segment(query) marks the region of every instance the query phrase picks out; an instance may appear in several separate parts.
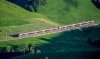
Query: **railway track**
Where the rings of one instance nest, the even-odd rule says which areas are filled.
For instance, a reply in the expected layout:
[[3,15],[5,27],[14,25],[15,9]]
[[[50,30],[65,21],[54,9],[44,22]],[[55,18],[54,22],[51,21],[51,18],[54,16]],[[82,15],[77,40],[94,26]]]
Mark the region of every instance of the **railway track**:
[[20,33],[18,36],[18,37],[12,39],[6,40],[0,40],[0,42],[13,40],[17,40],[25,38],[34,37],[46,35],[60,32],[73,30],[82,28],[83,27],[88,27],[98,25],[100,24],[100,22],[90,21],[86,21],[88,22],[85,22],[74,24],[64,26],[52,28],[50,29],[46,29],[38,31],[29,32],[25,33]]

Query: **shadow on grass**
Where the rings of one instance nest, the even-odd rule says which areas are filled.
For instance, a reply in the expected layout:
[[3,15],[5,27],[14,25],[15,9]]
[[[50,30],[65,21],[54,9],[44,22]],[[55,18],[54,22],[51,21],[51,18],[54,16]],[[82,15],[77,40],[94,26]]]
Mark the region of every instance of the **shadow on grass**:
[[[76,30],[66,31],[60,34],[59,34],[55,37],[50,38],[50,39],[45,38],[41,38],[39,39],[45,41],[49,42],[48,44],[44,44],[36,47],[39,48],[37,49],[43,50],[42,54],[37,55],[33,54],[26,57],[24,56],[26,59],[28,58],[33,59],[33,58],[40,59],[40,57],[44,58],[46,56],[50,57],[48,58],[51,59],[67,59],[65,58],[70,59],[98,59],[98,58],[100,59],[99,54],[100,56],[100,46],[93,45],[88,42],[88,37],[90,37],[94,39],[95,38],[96,38],[100,37],[100,33],[99,29],[100,31],[100,26],[96,27],[90,27],[91,29],[88,34],[83,32],[82,30],[78,30],[78,29]],[[22,56],[23,52],[22,55],[20,52],[16,52],[12,53],[12,51],[9,55],[9,53],[6,53],[6,55],[2,54],[5,56],[8,55],[7,59],[8,58],[14,57],[16,56],[20,56],[18,55]],[[13,46],[15,45],[11,45],[9,46]],[[16,54],[19,53],[21,54]],[[97,49],[99,50],[96,50]],[[12,55],[13,54],[15,55]]]
[[[50,42],[50,44],[44,45],[41,47],[45,49],[42,50],[46,50],[45,51],[49,49],[51,50],[48,51],[52,50],[57,51],[65,49],[66,50],[71,48],[75,48],[78,47],[76,48],[82,47],[78,44],[82,44],[81,45],[85,43],[86,43],[86,38],[84,36],[83,32],[82,32],[79,30],[73,30],[65,32],[64,31],[61,35],[60,33],[57,37],[50,38],[52,39],[41,38],[39,39]],[[51,47],[52,47],[53,48],[51,48]]]
[[10,36],[15,38],[19,37],[19,34],[14,34],[16,35],[10,35]]
[[[69,31],[66,31],[62,33],[57,36],[50,39],[44,38],[39,38],[42,40],[49,42],[49,44],[47,44],[40,46],[40,49],[42,49],[46,52],[49,52],[47,51],[52,52],[58,52],[63,51],[61,52],[66,51],[71,50],[69,51],[76,49],[76,50],[81,49],[95,49],[96,47],[99,48],[100,47],[98,44],[97,46],[97,41],[95,41],[95,38],[99,38],[100,37],[100,33],[99,29],[100,31],[100,26],[97,27],[90,27],[90,28],[88,32],[89,33],[85,33],[84,31],[78,29]],[[94,39],[94,41],[92,45],[89,41],[88,43],[88,38],[92,38],[93,41]],[[86,29],[85,31],[87,32]]]

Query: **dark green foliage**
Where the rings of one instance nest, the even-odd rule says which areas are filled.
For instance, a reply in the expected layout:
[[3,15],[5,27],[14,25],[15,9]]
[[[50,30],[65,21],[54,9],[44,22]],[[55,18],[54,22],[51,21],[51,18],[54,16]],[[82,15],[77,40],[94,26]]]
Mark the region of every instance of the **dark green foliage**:
[[31,53],[34,49],[34,45],[32,43],[28,44],[29,53],[30,51]]
[[33,47],[35,46],[31,43],[29,45],[28,43],[28,48]]
[[65,4],[68,5],[71,7],[78,7],[78,2],[75,0],[63,0],[67,3]]
[[46,4],[46,0],[22,0],[24,1],[18,0],[7,0],[18,5],[27,10],[32,12],[34,8],[34,12],[37,12],[38,11],[38,7],[41,6],[45,5]]
[[46,0],[28,0],[28,8],[30,5],[34,8],[34,12],[38,12],[38,7],[42,5],[45,5],[46,4]]
[[17,44],[19,45],[15,45],[7,46],[6,48],[7,52],[23,52],[23,54],[24,54],[29,51],[28,46],[25,44]]
[[96,38],[92,39],[93,38],[88,38],[88,43],[95,46],[99,46],[100,48],[100,38]]
[[6,52],[9,52],[7,53],[11,52],[12,47],[11,46],[7,46],[6,48]]
[[100,0],[91,0],[94,5],[98,8],[100,9]]
[[24,54],[26,49],[25,44],[19,44],[17,50],[19,52],[23,52]]
[[91,29],[87,27],[83,27],[85,28],[82,28],[84,34],[87,35],[91,32]]
[[7,48],[5,47],[0,47],[0,52],[7,52]]
[[46,0],[38,0],[40,1],[40,5],[45,5],[47,3]]

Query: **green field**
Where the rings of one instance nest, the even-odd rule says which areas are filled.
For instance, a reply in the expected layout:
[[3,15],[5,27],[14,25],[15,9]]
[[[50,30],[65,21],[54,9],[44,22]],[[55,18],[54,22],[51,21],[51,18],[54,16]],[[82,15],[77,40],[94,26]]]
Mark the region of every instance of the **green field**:
[[[48,3],[44,6],[39,6],[38,10],[40,10],[36,13],[34,12],[30,12],[20,7],[15,4],[12,3],[5,0],[0,0],[0,40],[10,39],[14,39],[8,35],[20,34],[19,33],[27,32],[31,32],[31,31],[43,29],[48,28],[55,27],[57,26],[70,24],[77,23],[84,21],[94,20],[98,22],[100,20],[99,16],[100,18],[100,10],[94,6],[92,2],[90,1],[92,0],[82,0],[84,1],[76,0],[58,0],[60,1],[54,0],[49,0],[45,1]],[[6,37],[8,38],[5,38]]]
[[17,5],[12,3],[5,0],[0,0],[0,40],[5,40],[14,39],[14,40],[10,41],[0,42],[0,52],[2,52],[2,47],[6,47],[12,45],[23,44],[21,43],[26,44],[33,43],[35,47],[36,46],[42,47],[40,48],[46,51],[44,52],[57,52],[74,51],[93,51],[91,50],[95,51],[100,49],[100,47],[94,46],[93,46],[87,42],[87,38],[90,37],[95,38],[100,37],[100,25],[95,27],[91,27],[92,32],[91,32],[87,35],[84,34],[82,30],[83,29],[77,30],[73,30],[65,32],[58,33],[47,35],[36,37],[27,38],[23,39],[16,40],[14,38],[9,35],[12,35],[27,32],[49,28],[65,25],[70,24],[77,23],[85,21],[95,20],[96,22],[100,22],[100,9],[96,8],[91,1],[92,0],[47,0],[47,4],[44,6],[39,6],[38,11],[39,12],[30,12],[22,8]]
[[14,39],[11,37],[10,36],[10,35],[19,34],[20,33],[27,32],[31,32],[31,31],[43,29],[52,27],[59,26],[59,25],[53,22],[47,20],[48,18],[49,20],[49,18],[39,13],[30,12],[16,5],[5,0],[0,0],[0,40],[3,40],[8,39],[6,40],[10,39]]
[[96,6],[94,6],[92,2],[90,1],[92,0],[58,0],[60,1],[56,0],[47,0],[47,5],[43,6],[42,5],[39,9],[39,13],[43,14],[50,18],[51,21],[52,19],[52,21],[60,24],[64,24],[65,26],[65,24],[78,23],[79,22],[91,20],[100,21],[100,9],[96,8]]

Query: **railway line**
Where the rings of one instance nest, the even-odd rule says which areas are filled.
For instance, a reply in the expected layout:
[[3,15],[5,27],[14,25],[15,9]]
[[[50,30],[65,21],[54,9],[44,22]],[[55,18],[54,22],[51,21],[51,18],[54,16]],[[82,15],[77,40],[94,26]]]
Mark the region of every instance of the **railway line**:
[[[25,38],[34,37],[45,35],[56,33],[60,32],[73,30],[82,28],[83,27],[88,27],[98,25],[100,24],[99,22],[95,22],[93,19],[93,21],[89,21],[80,23],[74,24],[63,26],[53,28],[47,29],[36,31],[31,32],[23,33],[18,34],[18,37],[17,37],[13,39],[9,39],[12,40],[16,40]],[[0,42],[6,41],[10,41],[8,40],[0,40]]]

